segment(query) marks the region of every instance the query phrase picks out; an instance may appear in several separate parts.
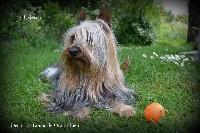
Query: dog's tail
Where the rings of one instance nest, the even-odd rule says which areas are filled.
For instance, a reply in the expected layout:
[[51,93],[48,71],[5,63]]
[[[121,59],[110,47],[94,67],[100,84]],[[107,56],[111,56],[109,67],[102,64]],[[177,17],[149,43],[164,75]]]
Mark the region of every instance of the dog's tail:
[[40,84],[44,83],[44,79],[43,74],[45,72],[41,72],[38,76],[38,82],[42,83]]
[[57,64],[55,64],[53,65],[48,67],[41,72],[38,77],[38,81],[41,83],[45,83],[46,82],[50,83],[54,82],[52,81],[56,76],[58,73],[59,69]]
[[126,59],[121,68],[121,69],[123,73],[127,72],[128,68],[129,70],[130,64],[130,56],[129,54],[126,58]]

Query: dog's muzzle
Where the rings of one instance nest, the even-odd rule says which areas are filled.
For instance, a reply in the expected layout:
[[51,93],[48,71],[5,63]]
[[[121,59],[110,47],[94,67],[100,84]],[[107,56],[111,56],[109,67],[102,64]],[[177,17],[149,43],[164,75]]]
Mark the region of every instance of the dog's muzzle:
[[78,56],[79,53],[81,53],[81,49],[80,48],[76,46],[72,46],[69,50],[69,53],[71,57],[75,57]]

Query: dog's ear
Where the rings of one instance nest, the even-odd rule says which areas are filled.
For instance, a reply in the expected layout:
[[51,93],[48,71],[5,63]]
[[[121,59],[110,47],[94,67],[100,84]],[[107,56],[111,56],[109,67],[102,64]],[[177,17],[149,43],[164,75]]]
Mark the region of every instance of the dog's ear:
[[79,25],[86,20],[86,18],[85,11],[82,9],[77,20],[77,23],[75,24]]
[[110,20],[110,12],[107,6],[102,10],[101,9],[100,15],[99,13],[98,19],[101,19],[108,24],[109,27],[111,27]]
[[192,27],[192,32],[194,35],[198,35],[200,30],[200,29],[196,27]]

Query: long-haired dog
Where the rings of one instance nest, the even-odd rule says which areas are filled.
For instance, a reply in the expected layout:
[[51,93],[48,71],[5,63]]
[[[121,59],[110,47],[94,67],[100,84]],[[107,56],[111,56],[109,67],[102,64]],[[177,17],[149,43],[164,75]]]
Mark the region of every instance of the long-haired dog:
[[49,80],[52,84],[54,89],[53,92],[53,97],[49,99],[48,95],[42,95],[43,99],[50,102],[44,106],[48,106],[51,111],[57,112],[61,112],[74,118],[80,120],[86,120],[89,116],[91,108],[96,108],[109,110],[121,116],[130,117],[135,114],[135,110],[133,106],[131,106],[136,96],[133,90],[128,88],[127,87],[124,81],[124,76],[118,62],[118,58],[116,48],[117,41],[116,41],[110,22],[110,14],[108,8],[104,8],[106,9],[102,10],[95,21],[86,21],[86,17],[84,11],[81,11],[77,21],[77,25],[66,32],[64,36],[64,48],[61,54],[60,61],[59,63],[44,70],[40,75],[40,76],[44,77]]

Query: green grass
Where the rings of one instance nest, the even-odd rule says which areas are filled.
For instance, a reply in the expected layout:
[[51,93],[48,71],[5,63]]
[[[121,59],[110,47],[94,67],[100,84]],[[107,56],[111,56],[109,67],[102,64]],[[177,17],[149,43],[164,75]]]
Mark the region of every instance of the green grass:
[[[129,87],[134,89],[139,96],[141,100],[134,103],[137,113],[132,119],[121,118],[108,111],[102,110],[92,110],[89,120],[82,122],[75,121],[70,117],[59,114],[52,114],[46,111],[40,104],[37,98],[42,92],[46,92],[51,89],[51,86],[47,84],[40,84],[37,79],[38,75],[45,67],[58,61],[60,53],[52,52],[54,42],[50,40],[45,40],[43,41],[51,47],[47,50],[36,48],[29,48],[29,42],[22,40],[13,41],[18,45],[20,43],[20,47],[13,48],[6,44],[3,51],[1,48],[0,63],[0,73],[1,77],[0,84],[1,90],[0,97],[1,101],[0,120],[0,124],[9,131],[14,132],[70,132],[126,132],[176,132],[195,132],[199,122],[199,105],[200,101],[199,97],[200,93],[200,78],[199,74],[200,70],[200,63],[191,61],[191,57],[187,57],[190,61],[186,61],[182,67],[177,65],[173,62],[164,61],[160,59],[161,56],[170,55],[175,55],[183,51],[188,51],[192,49],[192,44],[183,43],[185,42],[187,30],[186,25],[174,25],[174,33],[172,33],[170,24],[163,23],[159,30],[158,43],[150,46],[138,46],[122,47],[118,48],[118,52],[120,63],[121,65],[128,54],[130,55],[131,65],[127,73],[125,73],[125,79]],[[144,111],[146,106],[153,102],[159,102],[166,108],[166,116],[162,119],[160,124],[151,123],[146,121],[144,117]],[[157,58],[153,53],[154,51],[158,56]],[[182,60],[176,62],[180,65]],[[147,57],[143,57],[144,53]],[[154,59],[150,59],[153,55]],[[71,126],[76,125],[76,127]]]
[[[185,63],[183,67],[176,65],[172,62],[163,61],[158,57],[166,55],[175,55],[182,51],[187,51],[193,48],[188,44],[176,43],[170,44],[165,43],[161,43],[150,46],[142,47],[143,46],[122,47],[118,49],[118,51],[121,65],[128,53],[130,55],[131,65],[129,71],[125,75],[126,82],[130,88],[134,87],[135,92],[138,94],[141,100],[134,103],[136,108],[137,114],[132,118],[121,118],[108,111],[102,110],[94,110],[91,112],[89,120],[82,122],[75,121],[70,117],[59,114],[51,114],[44,109],[40,104],[37,99],[40,94],[49,90],[51,85],[41,84],[37,81],[37,76],[45,67],[58,61],[60,53],[35,51],[31,52],[9,52],[0,57],[1,68],[1,96],[0,94],[1,104],[0,121],[2,125],[12,132],[61,132],[113,132],[164,132],[195,132],[199,122],[199,105],[200,101],[199,97],[200,93],[200,79],[199,75],[200,69],[200,63],[190,61]],[[147,122],[144,117],[144,111],[146,106],[153,102],[159,102],[166,108],[166,117],[158,124]],[[157,52],[158,56],[151,60],[149,56],[153,56],[153,52]],[[33,124],[39,126],[45,125],[47,127],[33,127]],[[57,124],[64,127],[56,127],[52,124]],[[70,127],[70,124],[75,124],[77,127]],[[20,127],[13,127],[15,123]],[[146,59],[141,55],[146,54]],[[48,127],[50,123],[53,127]]]

